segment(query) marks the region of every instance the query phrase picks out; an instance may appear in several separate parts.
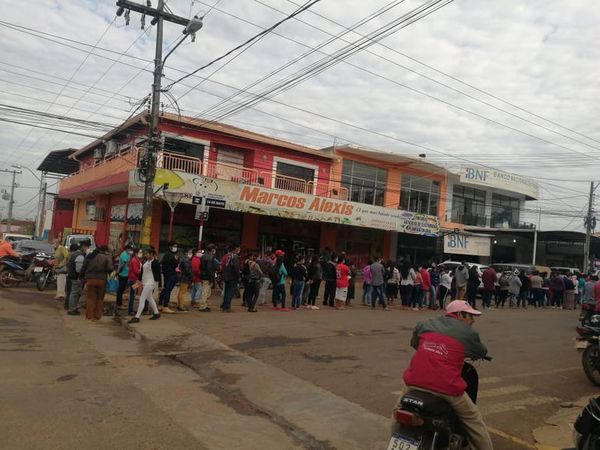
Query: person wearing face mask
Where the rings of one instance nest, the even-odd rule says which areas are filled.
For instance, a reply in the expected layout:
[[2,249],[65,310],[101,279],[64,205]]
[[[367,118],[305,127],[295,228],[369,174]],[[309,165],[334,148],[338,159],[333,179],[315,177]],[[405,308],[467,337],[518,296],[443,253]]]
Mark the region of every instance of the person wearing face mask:
[[192,282],[193,273],[192,272],[192,265],[193,249],[188,249],[184,255],[181,259],[179,265],[179,281],[178,302],[177,311],[187,312],[188,311],[185,305],[185,296],[189,287]]
[[135,315],[134,304],[135,299],[136,295],[136,290],[132,287],[136,282],[141,281],[140,276],[142,267],[143,251],[140,249],[134,249],[133,254],[130,260],[128,268],[129,299],[128,302],[128,315],[132,316]]
[[192,276],[192,280],[191,303],[192,307],[198,307],[201,297],[202,289],[201,266],[202,251],[200,249],[196,249],[191,259]]
[[159,298],[159,311],[163,313],[170,314],[175,313],[175,311],[169,308],[169,304],[171,293],[177,282],[177,269],[179,264],[177,255],[178,249],[177,243],[171,241],[169,244],[169,250],[163,256],[160,262],[164,281],[164,285]]
[[128,280],[128,276],[129,264],[133,251],[132,247],[130,245],[126,245],[123,251],[120,255],[118,262],[117,272],[118,276],[118,287],[116,295],[116,301],[117,309],[122,310],[127,308],[123,306],[123,294],[127,286]]

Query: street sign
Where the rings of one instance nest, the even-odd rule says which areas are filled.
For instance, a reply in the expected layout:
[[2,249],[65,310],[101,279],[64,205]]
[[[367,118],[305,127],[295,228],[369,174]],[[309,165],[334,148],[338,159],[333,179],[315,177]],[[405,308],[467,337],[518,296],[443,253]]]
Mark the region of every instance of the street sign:
[[226,204],[226,201],[221,199],[208,198],[207,197],[205,202],[206,206],[222,208],[225,208]]
[[202,205],[202,197],[198,196],[193,196],[192,199],[192,204],[197,205]]
[[195,216],[195,220],[198,220],[207,221],[209,216],[209,212],[207,208],[206,211],[204,207],[205,206],[199,205],[196,206]]

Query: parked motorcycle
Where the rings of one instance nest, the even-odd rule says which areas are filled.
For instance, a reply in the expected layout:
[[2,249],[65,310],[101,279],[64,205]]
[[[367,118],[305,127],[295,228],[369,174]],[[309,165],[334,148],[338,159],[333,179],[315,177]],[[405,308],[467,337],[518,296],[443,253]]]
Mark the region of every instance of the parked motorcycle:
[[576,447],[576,450],[600,450],[600,397],[597,397],[590,400],[589,402],[579,415],[574,425],[573,436]]
[[7,288],[18,286],[21,282],[29,280],[31,276],[29,271],[21,265],[18,260],[8,257],[0,258],[0,286]]
[[[442,398],[430,393],[416,389],[409,389],[400,400],[400,409],[394,410],[394,418],[397,424],[392,435],[387,450],[462,450],[468,448],[466,437],[459,420],[449,403]],[[465,362],[463,369],[462,376],[467,384],[466,392],[474,403],[476,403],[478,390],[479,377],[476,369],[469,362]],[[485,360],[491,360],[491,357],[486,357]]]
[[590,381],[595,385],[600,386],[600,346],[599,342],[600,336],[600,315],[593,315],[587,325],[575,328],[579,336],[576,339],[575,347],[582,352],[582,363],[584,372]]
[[582,303],[581,307],[581,311],[579,319],[579,321],[583,327],[584,326],[588,325],[592,317],[595,313],[594,311],[595,309],[595,302],[594,304],[586,303]]
[[35,257],[34,262],[33,275],[35,279],[37,287],[39,291],[43,291],[48,284],[56,283],[55,260],[51,258]]

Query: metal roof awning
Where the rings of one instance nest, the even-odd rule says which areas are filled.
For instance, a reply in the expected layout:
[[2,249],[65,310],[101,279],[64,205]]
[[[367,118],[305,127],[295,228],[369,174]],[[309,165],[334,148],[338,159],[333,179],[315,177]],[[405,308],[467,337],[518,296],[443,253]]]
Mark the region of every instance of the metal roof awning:
[[37,168],[38,171],[62,175],[68,175],[79,170],[79,163],[68,157],[78,150],[69,147],[68,149],[56,150],[49,152]]

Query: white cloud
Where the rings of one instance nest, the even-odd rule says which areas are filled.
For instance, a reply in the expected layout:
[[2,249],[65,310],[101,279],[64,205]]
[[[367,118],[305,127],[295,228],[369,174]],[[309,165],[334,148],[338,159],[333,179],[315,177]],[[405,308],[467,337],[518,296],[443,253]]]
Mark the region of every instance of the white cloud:
[[[528,119],[587,143],[586,146],[498,112],[363,51],[347,61],[459,106],[573,150],[553,146],[465,113],[342,63],[274,99],[401,139],[439,149],[453,157],[428,152],[428,159],[456,167],[461,157],[522,174],[574,182],[544,183],[544,210],[576,211],[584,207],[588,185],[576,181],[595,178],[600,148],[598,113],[600,50],[595,44],[600,36],[597,25],[600,11],[592,0],[483,2],[466,0],[456,2],[382,41],[386,45],[558,123],[599,140],[590,140],[528,115]],[[65,88],[58,103],[68,106],[52,106],[51,112],[112,123],[129,115],[121,94],[140,99],[150,91],[151,74],[118,63],[99,81],[111,61],[91,55],[72,80],[118,93],[112,100],[92,92],[85,94],[77,84]],[[250,0],[222,0],[206,19],[195,43],[185,44],[171,56],[165,76],[175,79],[180,75],[173,67],[189,71],[201,66],[256,33],[258,29],[217,10],[223,10],[266,28],[283,15]],[[4,21],[94,44],[114,17],[114,1],[39,0],[33,3],[3,0]],[[346,140],[378,148],[416,154],[424,151],[393,140],[328,121],[275,103],[264,102],[258,108],[323,132],[328,136],[250,110],[238,114],[230,120],[255,124],[258,132],[271,133],[308,145],[322,146]],[[67,79],[83,61],[85,53],[0,26],[1,60]],[[213,76],[211,80],[241,88],[308,50],[303,46],[270,34]],[[34,167],[48,150],[86,144],[86,138],[41,131],[0,121],[0,169],[18,161]],[[384,0],[371,1],[321,1],[313,10],[348,27],[388,3]],[[62,86],[0,72],[0,90],[53,102],[55,96],[40,89],[58,93]],[[521,116],[526,114],[462,85],[376,44],[369,50]],[[129,28],[120,17],[101,40],[100,46],[122,53],[141,33],[138,14],[132,12]],[[328,39],[329,35],[294,20],[276,32],[313,47]],[[180,100],[182,109],[198,113],[218,103],[218,98],[196,90]],[[422,2],[411,0],[360,28],[363,35],[383,25]],[[151,61],[154,50],[154,29],[149,32],[127,53]],[[0,92],[1,102],[45,111],[50,104]],[[581,229],[581,219],[544,217],[544,227]],[[299,19],[337,35],[341,28],[306,11]],[[314,53],[273,78],[277,81],[323,56]],[[169,0],[168,5],[177,14],[188,16],[191,0]],[[288,0],[259,0],[289,14],[297,7]],[[17,196],[17,214],[27,214],[30,204],[20,207],[33,193],[21,188]],[[199,88],[226,97],[234,91],[209,81]],[[165,28],[165,44],[173,42],[180,36],[180,27],[168,23]],[[323,49],[329,54],[345,45],[338,40]],[[141,68],[147,64],[124,56],[120,60]],[[177,85],[172,91],[177,97],[189,89]],[[23,185],[34,184],[33,177],[23,174]],[[581,193],[581,197],[563,200],[551,200]],[[196,0],[194,10],[209,9]],[[200,80],[192,77],[184,83],[193,86]],[[201,72],[206,77],[218,65]],[[353,40],[358,37],[350,32],[344,38]],[[17,86],[1,80],[17,82],[28,86]],[[524,220],[535,221],[534,215],[528,214]],[[96,114],[84,111],[94,111],[108,101]],[[0,69],[17,70],[0,64]],[[114,59],[118,55],[101,53]]]

